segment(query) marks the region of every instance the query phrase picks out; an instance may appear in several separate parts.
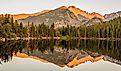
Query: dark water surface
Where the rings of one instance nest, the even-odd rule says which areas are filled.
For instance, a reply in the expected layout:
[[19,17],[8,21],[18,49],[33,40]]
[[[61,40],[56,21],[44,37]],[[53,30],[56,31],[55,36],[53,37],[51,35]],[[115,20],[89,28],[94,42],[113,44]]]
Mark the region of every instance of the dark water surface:
[[[4,41],[6,42],[0,41],[0,69],[1,69],[0,71],[10,71],[8,70],[15,71],[20,71],[18,70],[27,71],[38,71],[42,70],[47,71],[58,71],[56,70],[65,71],[71,70],[74,71],[78,71],[82,70],[87,71],[100,71],[104,70],[103,71],[111,70],[109,71],[121,71],[121,41],[119,40],[115,41],[117,40],[71,40],[67,41],[63,40],[20,40],[16,41]],[[69,66],[69,62],[73,61],[76,57],[78,59],[76,60],[89,56],[95,59],[98,57],[103,56],[103,58],[101,58],[105,61],[93,61],[79,64],[76,66]],[[89,68],[85,68],[89,66],[91,67]],[[92,63],[92,62],[94,62],[93,66]],[[103,69],[102,70],[98,70],[101,69]],[[110,68],[112,67],[113,69]],[[88,61],[90,61],[89,59]],[[105,67],[107,68],[104,68]]]

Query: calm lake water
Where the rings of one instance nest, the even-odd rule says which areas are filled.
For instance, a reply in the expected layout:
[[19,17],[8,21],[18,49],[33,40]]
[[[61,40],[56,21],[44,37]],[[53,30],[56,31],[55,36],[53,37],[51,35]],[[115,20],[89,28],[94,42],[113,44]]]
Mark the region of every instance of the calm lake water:
[[0,41],[0,71],[39,71],[43,70],[44,71],[121,71],[121,41],[119,40],[115,41],[117,40],[67,40],[69,41],[61,40],[20,40],[16,41],[4,41],[6,42]]

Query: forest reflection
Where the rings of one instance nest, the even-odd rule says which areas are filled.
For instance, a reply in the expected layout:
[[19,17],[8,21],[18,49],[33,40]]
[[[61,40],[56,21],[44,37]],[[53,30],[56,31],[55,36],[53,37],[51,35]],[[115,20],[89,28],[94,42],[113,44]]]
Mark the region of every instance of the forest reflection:
[[[105,55],[110,57],[112,58],[120,61],[121,59],[121,49],[120,44],[121,46],[121,41],[119,40],[71,40],[67,41],[63,40],[56,40],[52,39],[54,40],[21,40],[13,41],[15,40],[9,41],[4,41],[6,42],[0,41],[0,61],[1,59],[0,63],[3,62],[7,62],[11,60],[14,52],[16,54],[18,52],[22,53],[26,53],[28,55],[34,56],[50,61],[48,62],[52,62],[59,65],[60,64],[66,64],[73,59],[75,55],[79,53],[80,51],[84,53],[85,56],[87,52],[87,55],[91,55],[91,56],[95,57],[95,55],[94,54],[92,55],[92,53],[99,53],[98,54],[97,56],[101,55]],[[75,52],[71,53],[68,52],[72,50],[75,50]],[[72,58],[69,58],[70,57]]]

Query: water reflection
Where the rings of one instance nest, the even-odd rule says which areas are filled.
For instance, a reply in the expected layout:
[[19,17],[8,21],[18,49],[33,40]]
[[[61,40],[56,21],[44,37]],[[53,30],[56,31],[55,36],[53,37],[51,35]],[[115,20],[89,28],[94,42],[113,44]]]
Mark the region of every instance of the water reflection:
[[60,66],[64,66],[66,65],[70,67],[72,67],[78,65],[78,62],[77,64],[73,64],[75,60],[76,61],[82,63],[86,61],[90,61],[94,62],[99,60],[102,59],[109,61],[114,63],[121,64],[120,59],[121,61],[121,48],[120,50],[121,41],[117,40],[118,41],[110,40],[71,40],[67,41],[63,40],[19,40],[17,41],[6,41],[4,42],[0,41],[0,59],[1,59],[0,63],[3,62],[7,62],[11,60],[13,55],[14,56],[28,58],[28,57],[31,58],[38,59],[42,60],[46,62],[47,61],[55,64]]
[[109,61],[104,61],[100,60],[100,61],[94,63],[88,62],[84,63],[74,67],[75,68],[68,68],[67,66],[63,67],[60,67],[52,63],[45,63],[34,59],[28,58],[23,58],[13,57],[12,61],[8,62],[10,63],[0,65],[0,71],[119,71],[121,70],[121,66],[113,63],[107,62]]

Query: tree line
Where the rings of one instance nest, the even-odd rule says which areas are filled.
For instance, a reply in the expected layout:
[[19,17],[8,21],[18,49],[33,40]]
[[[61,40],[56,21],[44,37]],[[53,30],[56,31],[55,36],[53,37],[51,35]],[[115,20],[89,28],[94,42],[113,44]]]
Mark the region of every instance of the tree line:
[[49,26],[44,24],[45,23],[40,24],[32,23],[25,24],[21,22],[19,24],[16,19],[15,22],[13,18],[11,15],[7,14],[4,15],[0,15],[0,37],[3,38],[11,38],[22,37],[20,38],[27,37],[39,37],[37,38],[44,37],[64,37],[62,36],[70,37],[87,38],[121,38],[121,17],[119,17],[109,21],[97,23],[93,23],[93,24],[89,26],[85,25],[81,25],[77,27],[69,25],[66,26],[68,27],[55,28],[56,26],[55,27],[54,23]]

